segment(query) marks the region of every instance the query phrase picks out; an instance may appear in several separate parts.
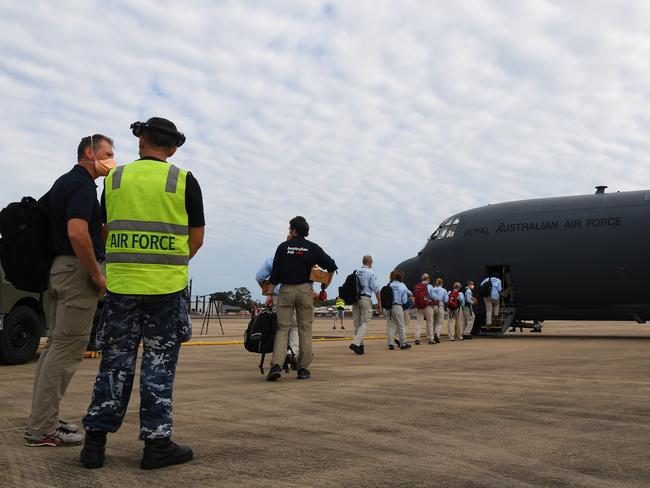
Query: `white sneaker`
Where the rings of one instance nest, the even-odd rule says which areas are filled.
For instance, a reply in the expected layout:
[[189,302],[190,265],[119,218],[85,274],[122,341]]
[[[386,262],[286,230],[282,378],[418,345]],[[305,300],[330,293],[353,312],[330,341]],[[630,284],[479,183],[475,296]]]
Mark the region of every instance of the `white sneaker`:
[[84,440],[84,436],[79,434],[67,432],[60,428],[57,428],[56,430],[47,434],[31,434],[28,432],[25,433],[25,445],[32,447],[60,447],[78,445],[82,444]]
[[67,422],[68,421],[59,420],[58,423],[58,428],[69,433],[75,433],[79,432],[79,427],[78,425]]

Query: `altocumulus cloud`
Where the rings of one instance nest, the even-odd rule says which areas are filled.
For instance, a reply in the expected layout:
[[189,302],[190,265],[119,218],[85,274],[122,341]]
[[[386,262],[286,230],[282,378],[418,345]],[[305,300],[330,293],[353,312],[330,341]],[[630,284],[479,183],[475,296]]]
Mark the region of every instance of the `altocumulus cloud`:
[[457,1],[440,3],[407,1],[312,2],[174,2],[145,0],[137,2],[0,2],[0,135],[0,203],[46,192],[53,179],[73,164],[79,138],[97,130],[115,138],[119,163],[137,158],[137,144],[127,129],[132,121],[158,115],[173,119],[189,139],[172,160],[194,172],[203,187],[207,222],[207,244],[191,266],[197,292],[244,286],[257,291],[252,274],[285,235],[288,219],[300,213],[312,223],[312,238],[332,254],[342,269],[339,282],[367,251],[373,254],[381,277],[400,261],[415,254],[442,219],[455,212],[483,204],[514,199],[590,192],[596,183],[622,190],[648,188],[650,43],[648,2]]

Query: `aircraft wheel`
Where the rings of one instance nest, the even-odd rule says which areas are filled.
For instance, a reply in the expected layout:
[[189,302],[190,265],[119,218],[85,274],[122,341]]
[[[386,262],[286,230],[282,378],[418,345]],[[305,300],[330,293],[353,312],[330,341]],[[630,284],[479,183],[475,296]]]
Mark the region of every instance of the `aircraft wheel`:
[[4,320],[3,329],[0,333],[0,360],[5,363],[10,365],[23,364],[30,360],[35,356],[40,340],[40,334],[39,319],[35,311],[31,308],[27,306],[22,305],[15,308]]

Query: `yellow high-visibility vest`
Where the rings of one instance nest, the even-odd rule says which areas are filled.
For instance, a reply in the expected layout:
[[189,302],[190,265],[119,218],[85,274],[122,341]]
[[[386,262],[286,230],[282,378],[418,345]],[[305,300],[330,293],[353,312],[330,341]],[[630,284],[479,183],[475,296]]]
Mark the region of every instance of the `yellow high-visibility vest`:
[[108,236],[106,244],[106,266],[107,288],[112,293],[152,295],[174,293],[188,286],[189,238],[188,216],[185,205],[185,193],[187,172],[171,164],[153,160],[139,160],[127,165],[118,167],[110,172],[105,181],[105,201],[107,214]]

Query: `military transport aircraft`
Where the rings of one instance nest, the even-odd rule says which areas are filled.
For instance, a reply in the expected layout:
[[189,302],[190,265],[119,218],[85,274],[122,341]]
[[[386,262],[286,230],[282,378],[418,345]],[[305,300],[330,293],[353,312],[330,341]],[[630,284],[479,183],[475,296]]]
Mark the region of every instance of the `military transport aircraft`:
[[501,275],[504,286],[502,316],[498,324],[488,329],[484,327],[485,310],[481,297],[475,309],[477,317],[474,333],[503,334],[510,327],[528,327],[540,332],[543,320],[633,320],[643,324],[650,316],[650,190],[609,193],[600,185],[595,194],[524,200],[484,206],[458,213],[443,221],[417,256],[403,262],[396,267],[406,272],[406,283],[411,289],[424,272],[444,279],[448,289],[453,281],[464,283],[470,279],[476,282],[475,296],[483,278],[495,272]]

